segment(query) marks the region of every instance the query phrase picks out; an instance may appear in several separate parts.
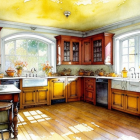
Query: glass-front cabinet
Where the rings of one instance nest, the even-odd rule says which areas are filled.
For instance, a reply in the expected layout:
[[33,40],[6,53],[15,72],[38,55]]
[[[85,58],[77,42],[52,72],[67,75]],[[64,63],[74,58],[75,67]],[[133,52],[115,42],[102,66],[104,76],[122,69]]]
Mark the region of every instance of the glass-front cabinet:
[[65,64],[81,64],[81,39],[80,37],[64,36],[58,36],[56,37],[57,43],[57,63],[58,65]]
[[91,54],[92,58],[92,64],[98,65],[103,64],[113,64],[113,38],[114,34],[110,33],[100,33],[102,34],[93,35],[92,38],[92,56]]

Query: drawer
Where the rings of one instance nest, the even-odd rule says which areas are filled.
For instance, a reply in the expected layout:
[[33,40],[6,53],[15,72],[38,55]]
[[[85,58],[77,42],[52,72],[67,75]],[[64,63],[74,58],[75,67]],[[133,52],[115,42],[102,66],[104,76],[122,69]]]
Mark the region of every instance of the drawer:
[[86,82],[85,87],[86,90],[90,90],[94,91],[94,85],[92,84],[87,84]]
[[88,83],[94,83],[94,79],[92,78],[85,78],[85,82]]

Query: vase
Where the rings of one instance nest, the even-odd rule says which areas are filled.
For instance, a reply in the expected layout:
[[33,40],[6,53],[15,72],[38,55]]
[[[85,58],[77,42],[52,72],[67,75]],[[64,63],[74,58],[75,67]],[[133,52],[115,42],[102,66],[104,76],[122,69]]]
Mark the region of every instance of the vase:
[[19,78],[22,74],[22,69],[17,69],[17,75]]
[[49,71],[45,71],[45,76],[48,76]]

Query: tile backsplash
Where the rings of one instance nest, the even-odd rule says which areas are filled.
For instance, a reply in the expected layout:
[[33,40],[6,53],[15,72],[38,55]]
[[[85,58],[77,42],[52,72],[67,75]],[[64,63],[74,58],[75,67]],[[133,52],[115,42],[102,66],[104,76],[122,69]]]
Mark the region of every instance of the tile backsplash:
[[112,72],[113,71],[112,66],[108,65],[59,65],[61,66],[57,66],[57,72],[59,73],[64,69],[68,69],[69,67],[72,71],[71,70],[71,75],[78,75],[78,73],[79,69],[90,70],[94,71],[93,72],[97,70],[97,69],[101,69],[101,68],[107,72]]

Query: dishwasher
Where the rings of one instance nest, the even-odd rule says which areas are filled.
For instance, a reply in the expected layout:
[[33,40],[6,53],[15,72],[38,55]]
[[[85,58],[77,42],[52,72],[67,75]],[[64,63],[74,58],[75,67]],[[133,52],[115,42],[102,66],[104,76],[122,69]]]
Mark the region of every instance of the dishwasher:
[[108,79],[96,79],[96,105],[99,105],[104,107],[108,107]]

